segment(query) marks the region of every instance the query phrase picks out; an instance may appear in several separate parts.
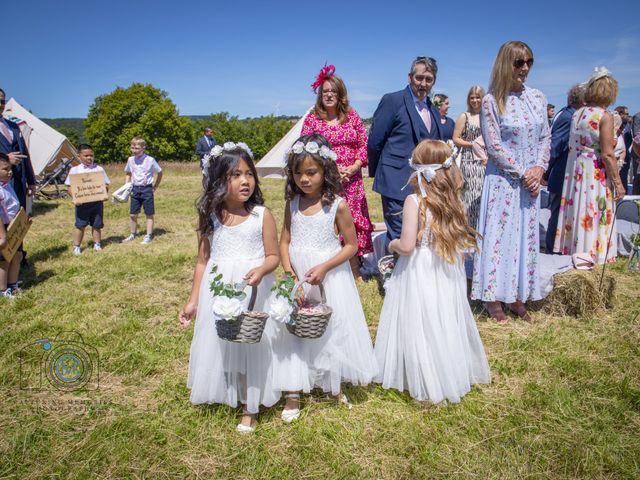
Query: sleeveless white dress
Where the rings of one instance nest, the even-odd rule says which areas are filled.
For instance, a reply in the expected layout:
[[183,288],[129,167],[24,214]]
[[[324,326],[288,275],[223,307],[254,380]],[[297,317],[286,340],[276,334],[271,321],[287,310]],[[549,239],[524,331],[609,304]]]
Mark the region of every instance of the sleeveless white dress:
[[[223,226],[217,218],[213,218],[214,230],[210,237],[211,253],[201,285],[193,338],[191,347],[189,373],[187,385],[191,390],[191,400],[194,404],[209,403],[218,403],[236,407],[244,403],[249,413],[258,413],[260,404],[269,407],[278,402],[282,393],[272,388],[271,377],[272,340],[275,334],[275,321],[267,320],[261,341],[255,344],[239,344],[220,339],[217,335],[212,307],[213,295],[209,288],[212,279],[211,268],[215,262],[225,282],[240,282],[247,271],[262,264],[264,260],[264,250],[262,230],[265,207],[257,205],[244,222],[235,226]],[[255,310],[266,311],[266,303],[275,280],[274,274],[264,276],[259,286]],[[245,303],[248,304],[251,289],[247,286]]]
[[[400,257],[386,286],[386,294],[380,317],[375,346],[375,352],[380,369],[376,382],[382,383],[383,388],[394,388],[401,391],[408,390],[411,396],[417,400],[438,403],[445,399],[451,402],[459,402],[475,383],[491,383],[489,367],[483,346],[467,298],[467,283],[462,257],[451,264],[437,254],[434,247],[430,227],[432,217],[427,209],[426,227],[421,242],[410,255]],[[410,198],[418,204],[418,198],[414,193]]]
[[[357,385],[365,385],[371,382],[378,370],[369,333],[359,296],[348,260],[328,272],[323,283],[328,305],[332,307],[333,313],[323,337],[315,339],[301,339],[289,333],[284,325],[280,325],[278,342],[274,352],[274,384],[280,391],[300,391],[307,392],[316,387],[336,395],[341,391],[341,382],[347,382]],[[330,207],[325,207],[314,215],[306,216],[299,211],[299,195],[290,202],[291,216],[291,240],[289,249],[290,261],[299,279],[311,268],[335,256],[342,247],[339,237],[335,232],[335,216],[339,203],[345,200],[338,197]],[[306,284],[305,293],[308,298],[320,299],[319,287]]]

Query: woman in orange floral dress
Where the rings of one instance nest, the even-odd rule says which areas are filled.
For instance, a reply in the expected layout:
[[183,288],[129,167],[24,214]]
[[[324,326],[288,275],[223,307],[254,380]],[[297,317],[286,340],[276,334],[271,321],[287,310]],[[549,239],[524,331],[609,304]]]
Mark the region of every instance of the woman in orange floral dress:
[[624,188],[621,182],[614,153],[615,140],[612,115],[605,109],[614,102],[618,92],[617,82],[605,68],[597,68],[586,86],[585,99],[586,105],[575,112],[572,119],[569,143],[569,152],[565,175],[554,250],[565,254],[584,253],[590,255],[595,264],[615,261],[617,253],[613,216],[614,201],[620,200],[624,195]]

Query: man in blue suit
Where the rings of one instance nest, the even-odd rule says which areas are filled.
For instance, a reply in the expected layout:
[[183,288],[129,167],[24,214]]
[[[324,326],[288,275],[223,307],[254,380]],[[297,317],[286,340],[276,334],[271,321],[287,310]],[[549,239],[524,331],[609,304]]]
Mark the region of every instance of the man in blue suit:
[[6,102],[6,95],[4,90],[0,89],[0,152],[8,155],[12,168],[13,174],[11,184],[21,206],[27,211],[27,196],[32,196],[35,192],[35,186],[36,182],[32,165],[30,160],[29,153],[19,127],[15,122],[8,120],[2,117]]
[[196,152],[200,159],[201,168],[202,166],[202,158],[211,151],[212,148],[216,145],[216,141],[212,136],[212,130],[209,126],[204,129],[204,135],[198,139],[196,147]]
[[373,190],[379,193],[382,198],[383,213],[387,230],[386,247],[392,239],[400,238],[402,224],[402,211],[405,198],[412,192],[411,188],[402,189],[407,182],[412,171],[407,163],[415,146],[424,139],[442,139],[440,115],[428,96],[435,83],[437,74],[437,65],[435,59],[428,57],[417,57],[412,63],[408,77],[409,85],[403,90],[387,94],[383,96],[373,116],[373,123],[369,132],[368,151],[369,175],[374,178]]
[[552,136],[549,166],[542,179],[547,182],[547,189],[549,193],[549,207],[551,213],[546,233],[545,241],[546,253],[553,253],[555,239],[566,166],[568,157],[570,130],[572,117],[576,110],[584,105],[584,86],[579,84],[573,86],[568,93],[567,101],[568,105],[559,111],[552,123]]

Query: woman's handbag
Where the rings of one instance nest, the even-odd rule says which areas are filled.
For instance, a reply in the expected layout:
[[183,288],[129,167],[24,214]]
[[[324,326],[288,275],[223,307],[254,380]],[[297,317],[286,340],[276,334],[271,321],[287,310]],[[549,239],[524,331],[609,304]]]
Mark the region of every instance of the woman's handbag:
[[488,156],[485,144],[482,135],[480,135],[472,141],[472,151],[473,159],[480,162],[484,165],[486,165],[488,158]]

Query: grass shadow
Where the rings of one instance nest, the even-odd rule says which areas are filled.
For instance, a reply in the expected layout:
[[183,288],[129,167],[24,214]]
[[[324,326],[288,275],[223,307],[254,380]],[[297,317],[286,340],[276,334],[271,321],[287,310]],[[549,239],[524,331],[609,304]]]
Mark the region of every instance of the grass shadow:
[[172,233],[174,232],[161,228],[154,228],[153,233],[152,232],[153,237],[159,237],[166,234]]
[[26,289],[43,283],[47,281],[50,278],[57,274],[52,270],[44,270],[36,274],[34,269],[31,265],[25,269],[21,269],[21,275],[23,279],[22,289]]
[[34,217],[45,214],[54,210],[58,208],[60,204],[58,202],[38,201],[33,203],[33,215]]
[[51,247],[43,250],[40,250],[33,254],[30,254],[27,256],[29,264],[35,263],[46,260],[55,259],[68,250],[67,246],[58,245],[58,246]]

